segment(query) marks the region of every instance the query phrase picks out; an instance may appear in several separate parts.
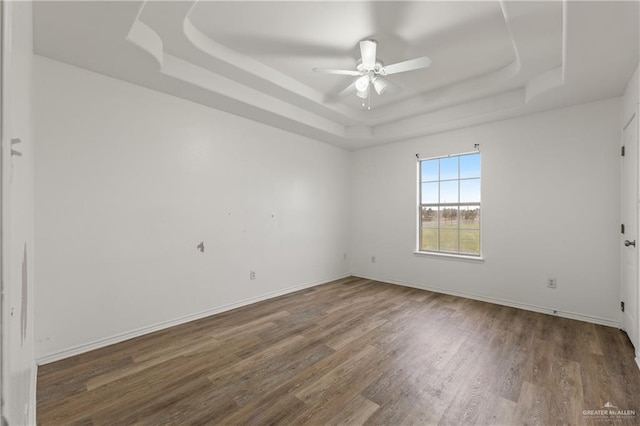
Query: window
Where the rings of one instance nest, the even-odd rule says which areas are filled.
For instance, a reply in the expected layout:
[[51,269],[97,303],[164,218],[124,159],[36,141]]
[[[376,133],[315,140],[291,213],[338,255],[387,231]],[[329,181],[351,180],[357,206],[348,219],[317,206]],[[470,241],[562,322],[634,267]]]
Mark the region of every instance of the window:
[[479,152],[419,160],[419,251],[471,256],[480,256],[481,168],[481,157]]

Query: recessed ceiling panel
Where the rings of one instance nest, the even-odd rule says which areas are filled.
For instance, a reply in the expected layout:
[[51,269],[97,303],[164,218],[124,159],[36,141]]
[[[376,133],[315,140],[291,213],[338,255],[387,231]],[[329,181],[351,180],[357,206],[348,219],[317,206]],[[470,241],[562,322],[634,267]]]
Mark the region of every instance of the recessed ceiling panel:
[[360,109],[362,101],[354,95],[338,100],[333,97],[353,81],[353,77],[316,74],[311,70],[316,67],[344,69],[354,69],[360,56],[358,42],[366,37],[378,40],[378,58],[386,64],[394,63],[421,56],[429,56],[433,62],[431,68],[395,75],[388,78],[401,89],[388,92],[381,96],[372,95],[371,104],[380,105],[395,102],[503,67],[515,59],[514,47],[499,2],[393,2],[197,2],[188,18],[196,27],[214,41],[253,59],[327,95],[327,102],[343,102]]

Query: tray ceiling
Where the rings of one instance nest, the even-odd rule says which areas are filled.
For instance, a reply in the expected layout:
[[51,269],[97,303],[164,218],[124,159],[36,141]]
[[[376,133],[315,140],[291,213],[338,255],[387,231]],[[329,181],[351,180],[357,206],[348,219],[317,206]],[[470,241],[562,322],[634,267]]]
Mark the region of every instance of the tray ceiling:
[[[507,117],[621,95],[638,62],[640,13],[638,2],[489,1],[455,2],[448,1],[384,2],[243,1],[45,2],[34,3],[34,50],[37,54],[121,79],[350,149],[356,149]],[[370,97],[371,111],[363,108],[361,99],[352,94],[341,98],[336,95],[353,81],[354,77],[313,73],[313,67],[354,69],[360,56],[358,41],[369,38],[378,40],[378,57],[387,64],[427,55],[432,61],[431,67],[388,77],[399,89]]]

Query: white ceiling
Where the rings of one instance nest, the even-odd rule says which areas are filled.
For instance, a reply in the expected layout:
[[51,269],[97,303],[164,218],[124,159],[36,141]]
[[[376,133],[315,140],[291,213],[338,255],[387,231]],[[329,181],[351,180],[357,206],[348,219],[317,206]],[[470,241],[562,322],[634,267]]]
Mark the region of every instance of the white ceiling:
[[[106,1],[36,2],[34,8],[34,51],[38,54],[230,112],[349,149],[356,149],[507,117],[621,95],[639,60],[639,34],[640,10],[638,1],[556,1],[367,1],[283,1],[177,1]],[[387,64],[427,55],[432,61],[431,67],[387,77],[401,89],[370,97],[371,110],[363,109],[361,100],[353,94],[341,98],[336,95],[353,81],[353,77],[314,73],[313,67],[353,69],[360,56],[358,41],[369,38],[378,40],[378,58]]]

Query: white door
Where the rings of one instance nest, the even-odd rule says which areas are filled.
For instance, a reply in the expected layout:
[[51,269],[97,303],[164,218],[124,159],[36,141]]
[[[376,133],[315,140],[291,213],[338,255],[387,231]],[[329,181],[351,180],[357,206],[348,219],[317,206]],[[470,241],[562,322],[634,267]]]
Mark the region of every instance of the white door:
[[623,130],[623,144],[625,152],[623,160],[622,199],[622,221],[624,225],[624,232],[622,236],[623,248],[622,279],[621,298],[625,308],[622,314],[622,327],[626,332],[637,351],[639,350],[638,341],[638,264],[640,248],[640,241],[638,241],[638,209],[639,205],[638,164],[638,118],[636,114]]

